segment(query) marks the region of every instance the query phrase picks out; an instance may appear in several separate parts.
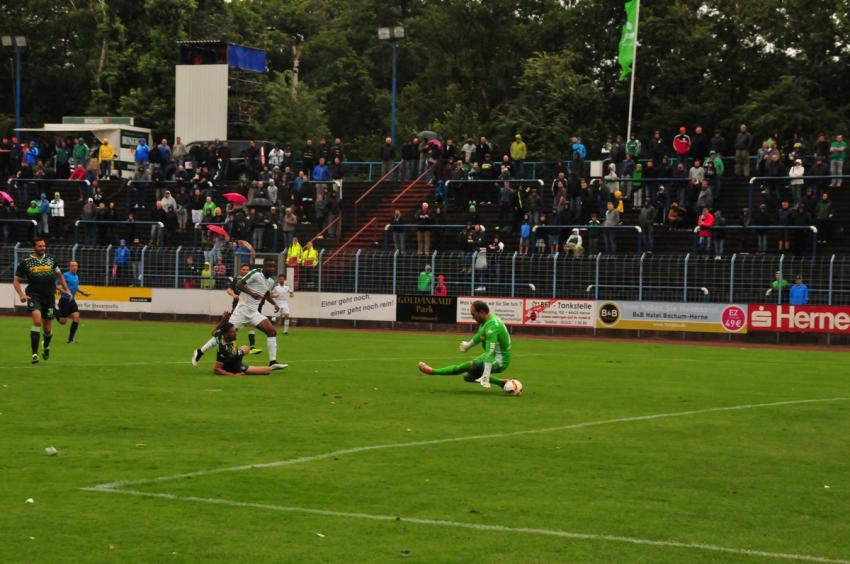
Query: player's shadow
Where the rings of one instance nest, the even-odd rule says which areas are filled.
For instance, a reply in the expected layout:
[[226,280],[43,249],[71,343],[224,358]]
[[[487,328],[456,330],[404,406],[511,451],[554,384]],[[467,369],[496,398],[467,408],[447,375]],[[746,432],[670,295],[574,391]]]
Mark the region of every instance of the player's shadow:
[[[482,391],[486,394],[487,392],[482,390],[477,386],[471,386],[466,389],[462,388],[429,390],[428,394],[460,395],[465,396],[472,395],[482,395]],[[501,393],[497,396],[507,398],[512,398],[513,396],[505,393]],[[492,394],[492,390],[488,393]]]

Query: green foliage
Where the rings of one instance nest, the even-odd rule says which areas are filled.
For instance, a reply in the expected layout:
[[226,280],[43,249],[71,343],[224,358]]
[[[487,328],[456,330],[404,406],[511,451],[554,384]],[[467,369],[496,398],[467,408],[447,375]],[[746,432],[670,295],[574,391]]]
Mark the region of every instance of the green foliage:
[[754,129],[766,136],[775,131],[786,131],[791,132],[806,131],[812,123],[823,121],[834,123],[839,120],[836,112],[826,106],[821,98],[813,98],[810,93],[817,87],[808,80],[786,75],[781,77],[774,83],[761,90],[751,93],[749,100],[737,108],[736,113],[753,125]]
[[550,55],[538,53],[526,63],[517,98],[505,107],[505,112],[496,118],[497,145],[507,147],[516,133],[520,133],[528,146],[532,148],[532,156],[539,158],[555,159],[563,156],[569,136],[574,135],[589,138],[602,127],[605,108],[600,87],[589,79],[577,73],[575,67],[576,56],[564,53]]
[[[291,97],[291,76],[285,73],[275,73],[266,86],[263,119],[254,124],[255,137],[283,142],[304,139],[309,136],[328,136],[330,131],[327,125],[327,118],[323,110],[324,105],[321,97],[302,82],[298,88],[297,100],[293,101]],[[296,150],[301,146],[294,143]]]
[[[376,37],[377,27],[404,24],[407,36],[398,43],[398,132],[404,136],[428,127],[456,137],[486,134],[502,147],[521,129],[534,156],[549,157],[561,154],[567,135],[579,132],[593,148],[608,132],[625,132],[629,83],[618,81],[617,45],[624,16],[622,2],[537,0],[443,0],[431,3],[370,0],[77,0],[70,2],[0,0],[6,30],[26,35],[30,43],[23,53],[23,114],[27,126],[60,119],[63,114],[128,113],[167,136],[173,128],[174,70],[180,40],[228,40],[267,50],[271,85],[248,102],[252,108],[261,108],[267,96],[277,104],[251,114],[248,133],[291,132],[298,144],[306,134],[334,133],[350,141],[383,138],[390,130],[391,47]],[[776,128],[805,135],[849,126],[850,104],[843,92],[850,79],[850,11],[841,0],[672,0],[641,5],[634,124],[641,137],[658,128],[668,137],[680,123],[723,128],[727,135],[744,119],[760,134]],[[290,106],[281,82],[293,66],[293,44],[300,50],[299,100],[295,116],[283,116],[278,108]],[[12,73],[0,72],[0,118],[7,121],[14,110]]]

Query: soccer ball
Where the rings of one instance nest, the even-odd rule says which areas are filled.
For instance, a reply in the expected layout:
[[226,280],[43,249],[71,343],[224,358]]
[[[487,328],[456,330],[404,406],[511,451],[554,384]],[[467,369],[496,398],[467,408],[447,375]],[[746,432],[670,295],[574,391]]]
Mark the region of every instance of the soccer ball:
[[507,379],[504,384],[503,389],[505,393],[509,395],[520,396],[523,390],[523,385],[519,380],[513,379]]

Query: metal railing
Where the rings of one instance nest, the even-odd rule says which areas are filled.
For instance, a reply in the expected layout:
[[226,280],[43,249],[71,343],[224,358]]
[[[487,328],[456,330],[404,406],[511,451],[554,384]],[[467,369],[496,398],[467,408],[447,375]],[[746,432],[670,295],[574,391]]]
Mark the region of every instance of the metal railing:
[[[692,255],[660,255],[612,256],[601,253],[593,257],[569,257],[563,254],[522,256],[516,253],[471,252],[433,252],[425,254],[371,251],[346,252],[330,262],[322,249],[316,267],[297,267],[293,281],[298,291],[419,294],[419,275],[430,265],[433,278],[443,274],[449,295],[491,296],[578,299],[730,303],[788,303],[790,284],[772,284],[777,278],[792,281],[798,274],[809,287],[810,304],[850,306],[850,256],[797,257],[790,255],[731,255],[716,261]],[[156,287],[225,288],[227,277],[238,271],[240,256],[229,246],[209,248],[130,246],[130,260],[114,269],[116,246],[86,247],[50,245],[47,253],[57,259],[64,270],[70,260],[79,261],[81,284]],[[32,250],[26,245],[0,247],[0,282],[11,282],[17,263]],[[277,257],[282,269],[286,258],[284,253],[263,255]],[[433,292],[433,286],[423,293]]]
[[[359,225],[359,207],[366,197],[376,189],[392,175],[402,166],[403,161],[400,161],[383,175],[369,188],[362,193],[354,202],[354,222],[355,226]],[[370,181],[371,179],[371,170],[370,172]]]
[[[713,235],[719,232],[732,231],[741,231],[745,233],[755,232],[760,235],[765,231],[792,232],[807,234],[811,233],[811,257],[817,256],[817,235],[818,231],[816,227],[812,225],[806,226],[764,225],[727,225],[725,226],[719,226],[703,227],[697,226],[693,228],[693,253],[697,255],[700,251],[699,247],[700,231],[706,230],[710,231]],[[705,254],[711,254],[710,249],[706,249]]]
[[[39,221],[28,219],[0,219],[0,238],[4,244],[10,239],[10,235],[15,231],[15,225],[30,227],[31,226],[32,230],[30,234],[33,238],[38,235],[39,227]],[[12,237],[12,241],[16,239],[16,237]]]
[[[79,220],[74,221],[74,244],[80,244],[79,237],[80,226],[86,227],[87,244],[90,246],[96,246],[101,235],[98,231],[103,228],[110,232],[102,235],[110,240],[116,241],[120,239],[125,239],[130,240],[137,235],[136,230],[137,227],[146,227],[151,228],[156,227],[159,231],[156,232],[158,237],[164,236],[164,223],[156,221],[133,221]],[[119,236],[115,227],[119,227],[121,233]],[[150,233],[154,233],[153,228]],[[155,238],[151,235],[151,239]]]
[[[264,242],[271,242],[270,248],[272,252],[277,253],[281,247],[279,234],[280,228],[276,222],[271,221],[263,227],[271,230],[268,236],[264,231],[262,237],[264,244],[256,247],[268,249],[270,247]],[[197,247],[210,241],[205,234],[210,233],[206,227],[211,226],[225,227],[223,223],[209,223],[201,222],[193,224],[192,233],[192,245]]]
[[30,201],[29,187],[37,188],[36,191],[47,190],[47,192],[60,190],[65,187],[76,187],[79,191],[81,200],[84,195],[92,193],[92,183],[87,180],[55,179],[42,178],[10,178],[9,184],[14,185],[18,196],[18,201],[19,205],[25,205]]
[[[812,186],[812,184],[806,184],[806,182],[812,180],[822,183],[827,181],[842,180],[850,178],[850,175],[841,175],[819,176],[756,176],[750,178],[748,182],[748,205],[749,209],[753,210],[753,196],[754,186],[757,182],[760,183],[771,184],[777,182],[783,182],[782,187],[790,187],[789,182],[793,180],[803,180],[803,187]],[[816,186],[819,184],[813,184]]]

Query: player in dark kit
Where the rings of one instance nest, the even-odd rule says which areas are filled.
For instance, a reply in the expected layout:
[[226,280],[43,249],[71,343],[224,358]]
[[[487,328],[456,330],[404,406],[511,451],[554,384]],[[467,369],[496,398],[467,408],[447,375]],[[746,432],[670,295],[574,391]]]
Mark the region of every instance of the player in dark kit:
[[[14,288],[22,302],[27,304],[27,308],[32,317],[32,326],[30,332],[30,338],[33,364],[39,363],[38,350],[40,338],[40,333],[43,329],[43,357],[45,361],[49,358],[52,335],[52,321],[55,310],[55,285],[58,280],[61,293],[70,297],[71,293],[62,273],[54,259],[46,255],[46,243],[44,239],[39,237],[33,241],[34,254],[24,259],[18,264],[13,282]],[[23,279],[27,282],[26,293],[22,287]]]
[[237,335],[237,329],[233,324],[228,322],[230,312],[225,312],[214,329],[212,333],[216,341],[217,353],[214,373],[218,375],[229,376],[256,375],[267,375],[274,371],[284,369],[288,366],[284,364],[276,364],[272,366],[249,366],[243,363],[243,357],[249,351],[247,346],[238,347],[236,343]]

